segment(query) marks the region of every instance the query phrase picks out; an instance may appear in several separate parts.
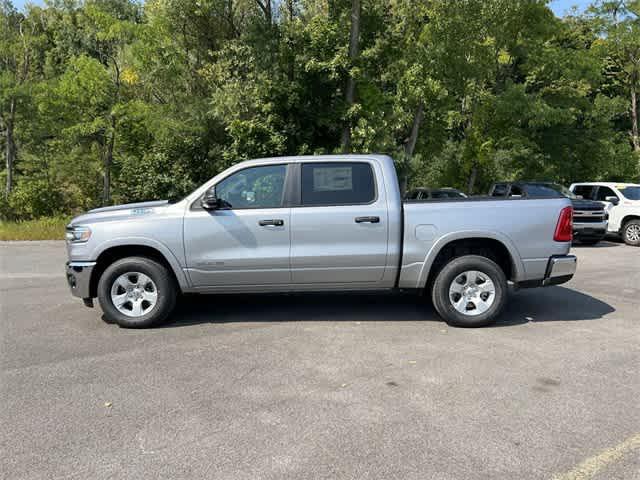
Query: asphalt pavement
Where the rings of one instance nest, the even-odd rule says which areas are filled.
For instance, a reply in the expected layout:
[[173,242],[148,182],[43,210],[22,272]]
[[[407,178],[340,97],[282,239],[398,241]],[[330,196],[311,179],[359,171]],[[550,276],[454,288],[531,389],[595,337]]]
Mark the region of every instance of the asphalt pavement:
[[411,296],[336,294],[211,296],[184,298],[167,326],[148,330],[127,330],[102,322],[100,308],[88,309],[69,293],[64,277],[65,250],[62,242],[0,242],[0,478],[12,479],[372,479],[471,479],[640,480],[640,249],[613,242],[573,249],[579,258],[578,273],[568,285],[515,292],[496,326],[479,329],[457,329],[440,322],[429,303]]

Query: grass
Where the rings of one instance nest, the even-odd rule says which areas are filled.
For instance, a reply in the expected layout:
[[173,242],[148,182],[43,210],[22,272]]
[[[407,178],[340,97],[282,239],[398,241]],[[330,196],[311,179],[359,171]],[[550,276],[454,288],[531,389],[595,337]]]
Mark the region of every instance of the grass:
[[65,227],[70,219],[63,217],[55,217],[53,218],[44,218],[33,220],[13,222],[7,221],[0,221],[0,241],[23,240],[63,240],[65,233]]

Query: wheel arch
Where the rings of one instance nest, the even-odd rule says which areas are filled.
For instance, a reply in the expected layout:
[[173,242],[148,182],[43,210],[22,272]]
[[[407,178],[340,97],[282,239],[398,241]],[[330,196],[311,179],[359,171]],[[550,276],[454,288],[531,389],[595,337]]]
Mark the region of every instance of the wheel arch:
[[144,243],[128,243],[126,244],[117,244],[104,247],[97,256],[96,263],[91,275],[89,290],[91,297],[97,297],[97,288],[100,277],[107,267],[116,261],[128,257],[145,257],[156,261],[166,267],[173,277],[181,291],[185,290],[188,286],[187,280],[175,257],[169,252],[163,252],[160,248]]
[[484,232],[463,232],[442,237],[430,250],[427,255],[420,275],[418,284],[419,288],[428,288],[444,265],[450,260],[465,255],[478,255],[486,257],[496,262],[504,272],[507,279],[516,282],[524,278],[525,269],[517,249],[507,237],[502,238],[499,234]]
[[640,220],[640,215],[634,214],[629,214],[625,216],[621,219],[620,226],[620,231],[622,232],[629,221],[636,220]]

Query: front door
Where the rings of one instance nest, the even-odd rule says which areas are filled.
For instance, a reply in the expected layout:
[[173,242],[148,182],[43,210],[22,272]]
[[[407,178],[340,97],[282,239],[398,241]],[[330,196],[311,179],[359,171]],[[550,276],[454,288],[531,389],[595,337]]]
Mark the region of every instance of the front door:
[[194,287],[220,287],[250,285],[266,285],[289,284],[291,279],[289,262],[290,252],[290,223],[291,209],[283,206],[287,165],[267,165],[250,167],[233,173],[216,184],[216,196],[228,203],[228,208],[210,211],[202,209],[197,201],[186,214],[184,224],[185,253],[189,274]]
[[291,208],[291,253],[292,283],[297,284],[360,284],[373,287],[380,286],[383,279],[387,261],[388,222],[385,192],[376,191],[376,164],[364,161],[352,162],[305,162],[299,165],[300,195],[297,206]]

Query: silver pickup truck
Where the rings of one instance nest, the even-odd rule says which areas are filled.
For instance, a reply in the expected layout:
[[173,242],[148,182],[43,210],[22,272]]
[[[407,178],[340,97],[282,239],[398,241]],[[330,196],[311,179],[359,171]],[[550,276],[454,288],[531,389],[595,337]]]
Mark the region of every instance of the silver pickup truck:
[[569,255],[572,236],[572,208],[569,198],[506,199],[478,198],[402,201],[392,158],[381,155],[343,155],[275,158],[246,161],[227,169],[175,204],[159,201],[98,208],[73,219],[66,232],[69,261],[65,270],[71,291],[91,307],[96,296],[107,320],[125,327],[148,327],[164,321],[171,314],[178,294],[365,290],[409,290],[430,296],[439,315],[452,325],[470,327],[488,325],[505,306],[509,282],[518,287],[553,285],[570,281],[576,269],[576,257]]

